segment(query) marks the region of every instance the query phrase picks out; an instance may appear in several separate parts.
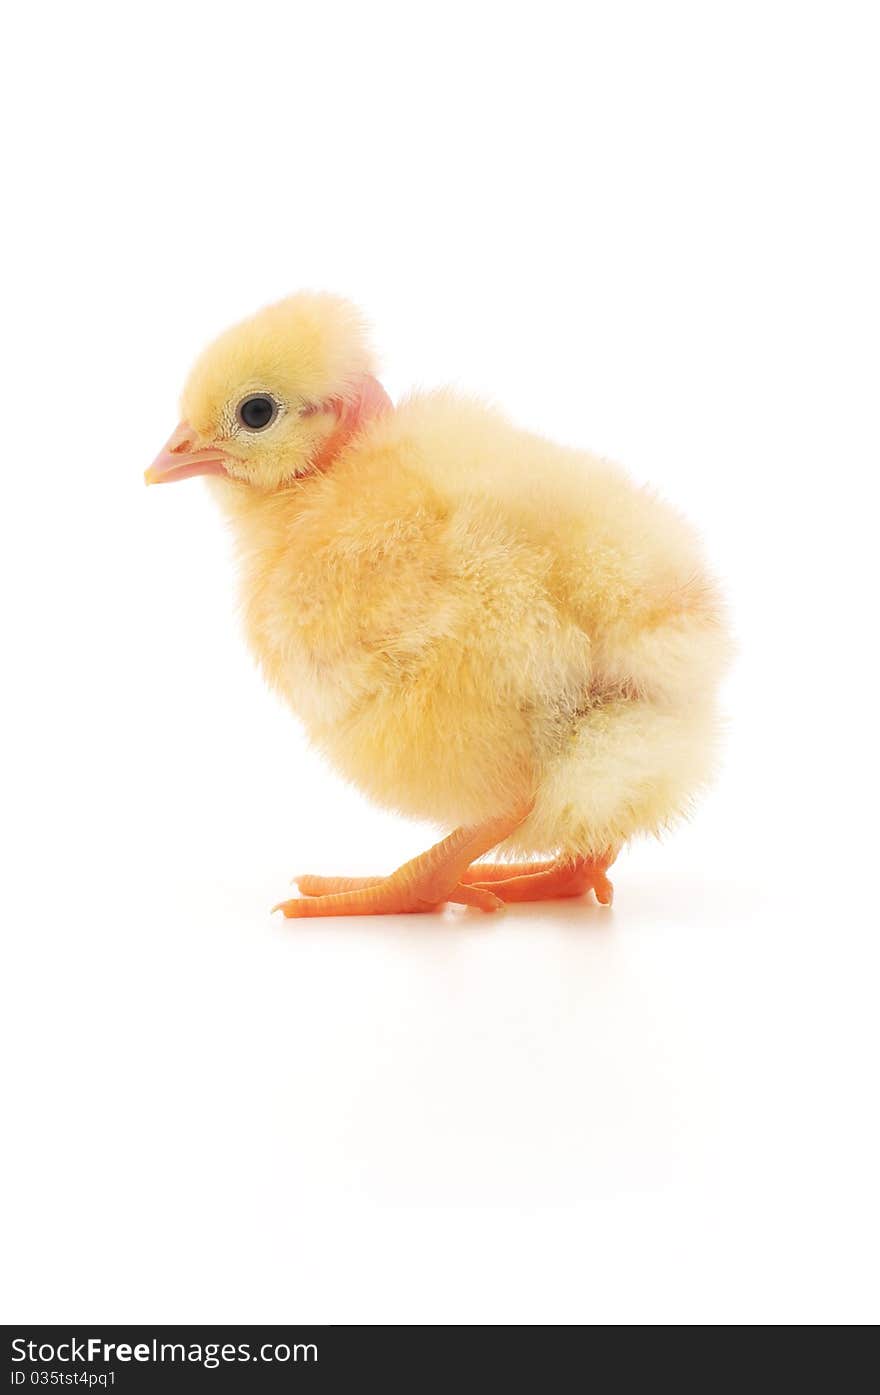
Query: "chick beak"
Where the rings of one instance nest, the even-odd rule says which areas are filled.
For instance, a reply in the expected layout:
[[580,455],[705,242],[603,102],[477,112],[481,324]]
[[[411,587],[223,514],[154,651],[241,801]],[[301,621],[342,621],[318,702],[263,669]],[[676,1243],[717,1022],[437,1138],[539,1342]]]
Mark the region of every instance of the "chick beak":
[[197,434],[186,421],[180,423],[145,473],[146,484],[170,482],[187,478],[195,475],[226,474],[225,464],[229,455],[215,446],[199,449]]

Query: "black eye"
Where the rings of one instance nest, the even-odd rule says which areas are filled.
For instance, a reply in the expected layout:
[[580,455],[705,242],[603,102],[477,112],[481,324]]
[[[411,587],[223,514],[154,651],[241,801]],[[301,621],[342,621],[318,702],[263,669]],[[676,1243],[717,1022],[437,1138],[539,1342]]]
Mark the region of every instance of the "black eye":
[[241,423],[249,429],[257,431],[266,428],[275,418],[277,411],[277,405],[271,397],[264,395],[255,395],[245,399],[238,407],[238,416]]

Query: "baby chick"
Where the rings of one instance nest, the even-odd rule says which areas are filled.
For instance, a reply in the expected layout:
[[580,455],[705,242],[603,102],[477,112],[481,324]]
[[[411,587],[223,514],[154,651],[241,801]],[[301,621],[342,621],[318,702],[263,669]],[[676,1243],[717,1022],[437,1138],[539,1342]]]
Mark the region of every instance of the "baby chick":
[[[375,801],[455,831],[388,877],[298,879],[301,895],[279,906],[290,917],[425,911],[451,901],[492,910],[507,902],[594,893],[606,905],[613,894],[606,872],[623,844],[637,833],[656,832],[685,811],[711,772],[716,741],[716,691],[729,649],[719,599],[692,531],[665,503],[633,484],[617,466],[517,429],[493,409],[448,392],[416,394],[394,407],[377,380],[362,321],[352,305],[330,296],[303,293],[273,305],[220,336],[197,361],[182,396],[182,421],[145,475],[150,484],[204,474],[238,536],[247,638],[269,682],[282,694],[333,764]],[[479,861],[500,846],[502,861]]]

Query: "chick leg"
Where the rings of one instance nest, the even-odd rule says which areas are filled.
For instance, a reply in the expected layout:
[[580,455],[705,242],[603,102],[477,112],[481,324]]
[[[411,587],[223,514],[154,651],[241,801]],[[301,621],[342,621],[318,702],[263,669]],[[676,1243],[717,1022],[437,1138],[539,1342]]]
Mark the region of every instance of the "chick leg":
[[[359,879],[344,879],[344,889],[282,902],[277,906],[288,918],[424,912],[451,900],[489,910],[500,908],[502,901],[489,888],[461,884],[461,879],[473,861],[505,839],[525,819],[529,806],[520,806],[511,814],[490,820],[476,827],[457,830],[425,853],[405,864],[387,878],[363,880],[367,885],[351,885]],[[299,883],[302,889],[317,883],[320,879],[302,878]]]
[[[473,884],[480,889],[491,889],[495,895],[507,902],[527,901],[581,896],[592,888],[600,904],[610,905],[613,898],[613,887],[606,874],[608,868],[614,860],[614,854],[609,853],[600,857],[580,858],[572,862],[536,863],[530,868],[516,868],[516,874],[505,878],[496,876],[495,872],[501,870],[501,864],[483,864],[491,868],[492,876],[475,879]],[[466,876],[470,884],[471,873],[481,871],[478,863]]]

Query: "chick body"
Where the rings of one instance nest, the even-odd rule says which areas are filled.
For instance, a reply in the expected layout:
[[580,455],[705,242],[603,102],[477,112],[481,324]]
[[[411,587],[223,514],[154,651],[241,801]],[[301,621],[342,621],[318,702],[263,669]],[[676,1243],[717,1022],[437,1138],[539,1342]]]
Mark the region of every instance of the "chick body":
[[312,739],[339,770],[378,803],[444,827],[481,823],[518,804],[533,801],[531,812],[504,844],[505,851],[575,858],[618,848],[636,833],[655,832],[682,813],[711,772],[716,746],[715,693],[728,650],[721,606],[692,531],[666,504],[634,484],[616,466],[517,429],[496,412],[450,393],[417,394],[366,425],[323,473],[294,478],[283,489],[261,490],[235,478],[210,481],[236,529],[240,552],[246,633],[264,673],[302,719]]

